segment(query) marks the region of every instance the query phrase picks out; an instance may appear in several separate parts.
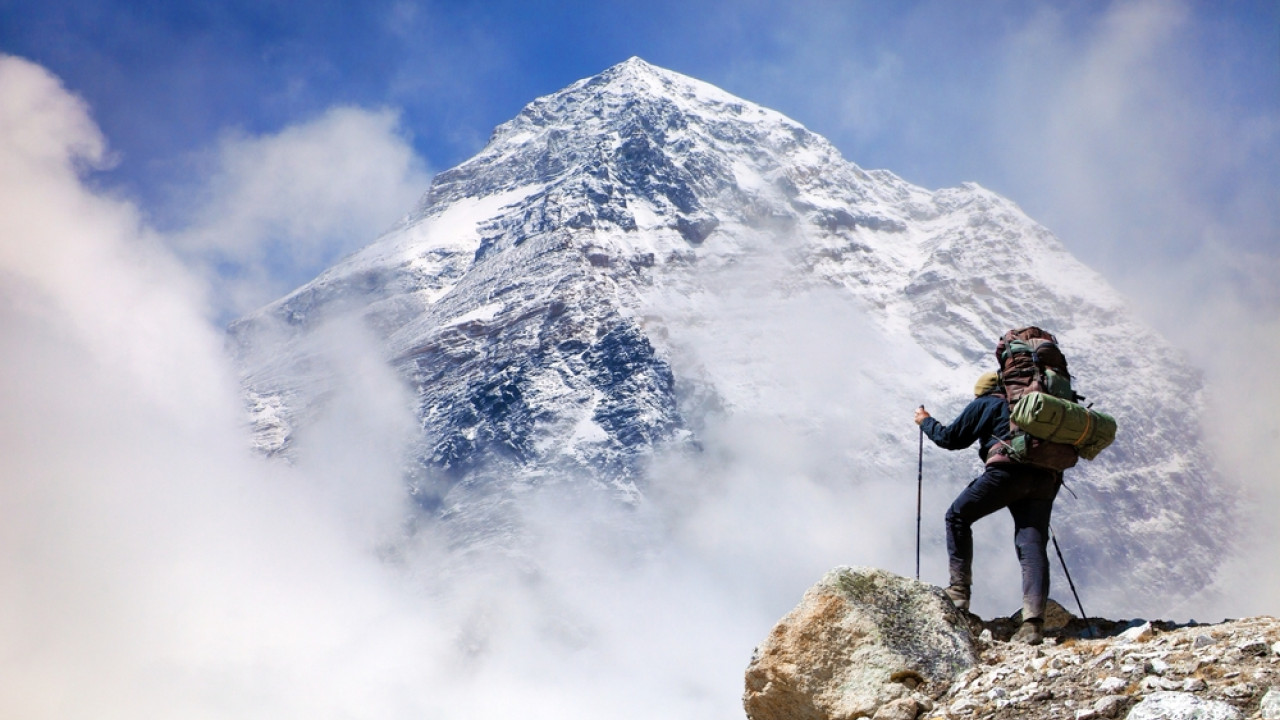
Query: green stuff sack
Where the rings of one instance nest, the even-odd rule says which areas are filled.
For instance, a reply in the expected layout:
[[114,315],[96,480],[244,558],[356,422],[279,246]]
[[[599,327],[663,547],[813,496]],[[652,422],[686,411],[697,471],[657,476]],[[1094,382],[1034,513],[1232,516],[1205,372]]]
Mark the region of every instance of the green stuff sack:
[[1090,410],[1076,403],[1061,399],[1043,392],[1030,392],[1017,401],[1011,408],[1010,419],[1017,427],[1033,437],[1051,442],[1071,445],[1077,449],[1081,457],[1091,460],[1114,441],[1116,430],[1116,421],[1106,414]]

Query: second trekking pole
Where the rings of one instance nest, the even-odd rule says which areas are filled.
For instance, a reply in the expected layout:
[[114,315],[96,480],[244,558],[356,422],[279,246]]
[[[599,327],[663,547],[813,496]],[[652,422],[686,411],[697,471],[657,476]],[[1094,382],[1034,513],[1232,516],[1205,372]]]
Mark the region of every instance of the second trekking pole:
[[[917,496],[916,559],[916,580],[920,579],[921,532],[922,485],[923,447],[924,432],[921,424],[919,431],[918,467],[917,484]],[[924,406],[920,406],[922,410]]]
[[1088,629],[1090,637],[1097,637],[1092,624],[1085,612],[1079,596],[1066,565],[1060,546],[1055,535],[1050,525],[1049,532],[1055,549],[1069,586],[1075,599],[1082,618],[1085,622]]

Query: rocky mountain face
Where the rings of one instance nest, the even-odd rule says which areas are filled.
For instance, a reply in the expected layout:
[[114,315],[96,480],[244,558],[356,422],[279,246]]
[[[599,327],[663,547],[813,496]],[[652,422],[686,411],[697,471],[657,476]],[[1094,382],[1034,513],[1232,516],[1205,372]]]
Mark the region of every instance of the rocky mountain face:
[[1122,718],[1133,720],[1274,720],[1280,717],[1280,619],[1261,617],[1205,625],[1144,621],[1080,620],[1052,602],[1046,618],[1046,642],[1036,647],[1009,642],[1018,618],[998,618],[986,623],[973,616],[965,618],[948,603],[941,589],[875,569],[839,567],[813,586],[756,650],[745,675],[744,706],[749,720],[828,720],[871,717],[875,720],[1012,719],[1039,720]]
[[[1129,315],[1119,295],[1013,203],[975,184],[929,192],[882,170],[866,171],[848,161],[827,141],[787,118],[698,81],[633,59],[533,102],[499,128],[479,155],[437,176],[418,207],[392,230],[289,295],[234,323],[229,331],[250,396],[259,448],[288,458],[298,437],[327,412],[335,381],[324,328],[351,317],[412,392],[419,431],[405,463],[406,482],[423,513],[447,519],[460,546],[510,536],[509,510],[524,488],[551,482],[605,489],[626,503],[643,497],[656,453],[699,453],[707,418],[761,413],[794,423],[820,423],[830,399],[780,391],[776,365],[746,349],[711,361],[691,350],[700,337],[769,331],[750,324],[750,315],[798,298],[812,317],[813,292],[842,308],[821,331],[881,351],[832,359],[809,347],[805,361],[839,363],[849,381],[870,388],[856,404],[839,410],[864,417],[867,434],[843,439],[844,477],[912,476],[916,450],[910,411],[924,397],[940,417],[961,409],[975,376],[993,367],[993,341],[1007,329],[1035,324],[1057,333],[1082,392],[1119,420],[1120,440],[1098,460],[1068,475],[1081,501],[1059,512],[1082,581],[1095,583],[1121,569],[1143,597],[1174,597],[1207,584],[1230,542],[1231,494],[1214,475],[1199,435],[1200,379],[1165,342]],[[973,458],[957,452],[935,465],[950,478],[973,475]],[[748,319],[730,327],[721,322],[729,310]]]

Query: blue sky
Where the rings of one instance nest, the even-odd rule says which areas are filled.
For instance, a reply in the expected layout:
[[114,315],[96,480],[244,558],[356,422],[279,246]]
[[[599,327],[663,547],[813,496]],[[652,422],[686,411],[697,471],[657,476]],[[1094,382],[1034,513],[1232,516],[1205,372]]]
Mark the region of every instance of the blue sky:
[[[397,109],[416,151],[433,170],[452,166],[477,151],[494,125],[514,115],[525,102],[633,56],[700,78],[789,115],[834,141],[850,159],[866,167],[884,167],[928,188],[974,180],[1027,204],[1041,204],[1035,179],[1006,156],[1015,142],[1035,143],[1001,127],[1012,113],[1047,126],[1076,109],[1054,106],[1054,94],[1082,80],[1106,42],[1131,43],[1135,58],[1114,49],[1116,70],[1127,62],[1158,95],[1129,115],[1130,123],[1191,121],[1157,114],[1178,111],[1178,104],[1215,110],[1227,119],[1275,118],[1280,102],[1280,10],[1274,2],[857,2],[412,2],[148,2],[5,0],[0,5],[0,50],[44,65],[87,101],[120,163],[98,180],[135,195],[164,222],[168,187],[192,182],[192,160],[229,131],[266,135],[314,118],[335,105]],[[1137,14],[1128,28],[1111,28],[1124,13]],[[1276,150],[1272,128],[1262,150]]]

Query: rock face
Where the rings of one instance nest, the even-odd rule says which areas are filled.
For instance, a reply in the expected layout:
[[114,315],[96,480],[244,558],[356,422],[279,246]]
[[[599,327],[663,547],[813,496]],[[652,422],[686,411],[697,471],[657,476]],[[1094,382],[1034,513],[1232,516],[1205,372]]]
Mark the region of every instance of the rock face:
[[750,720],[841,720],[857,718],[924,720],[1092,720],[1126,718],[1133,720],[1280,720],[1280,620],[1268,616],[1201,625],[1075,618],[1054,602],[1044,645],[1033,647],[1009,643],[1017,618],[961,618],[937,588],[876,570],[840,567],[830,571],[776,627],[756,651],[747,670],[744,704]]
[[920,710],[932,706],[929,693],[946,688],[957,674],[976,664],[977,657],[967,623],[938,588],[876,569],[841,567],[830,571],[820,582],[806,592],[800,604],[780,622],[757,649],[746,674],[745,710],[752,720],[817,720],[864,717],[917,717]]

